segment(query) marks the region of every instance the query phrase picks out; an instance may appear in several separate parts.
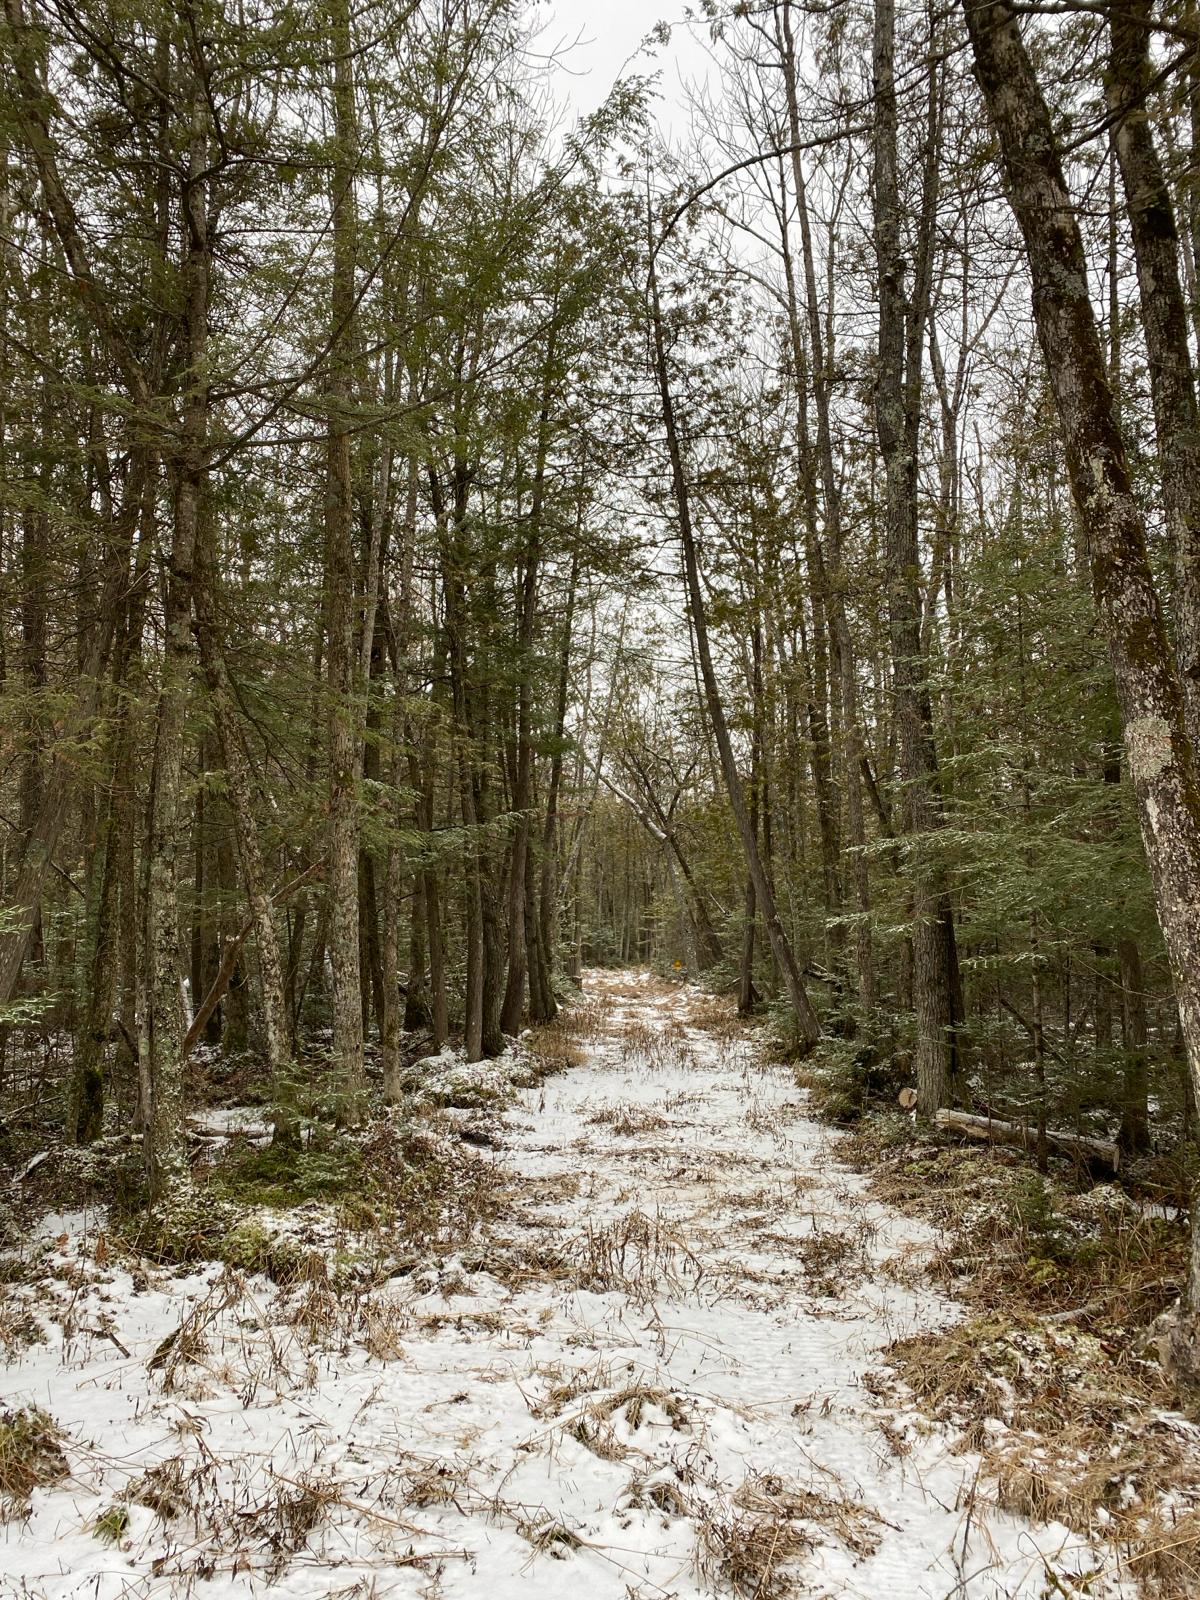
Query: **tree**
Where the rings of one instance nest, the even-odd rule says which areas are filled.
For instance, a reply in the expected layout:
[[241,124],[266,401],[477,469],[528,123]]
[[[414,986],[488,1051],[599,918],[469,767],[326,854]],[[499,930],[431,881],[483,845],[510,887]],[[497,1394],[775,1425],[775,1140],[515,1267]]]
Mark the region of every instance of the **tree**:
[[[1122,714],[1129,765],[1160,922],[1171,963],[1194,1091],[1200,1088],[1200,789],[1184,717],[1184,695],[1166,633],[1162,607],[1148,558],[1145,524],[1133,491],[1088,289],[1084,248],[1046,104],[1014,14],[1001,0],[964,6],[976,68],[997,139],[1010,203],[1021,231],[1033,286],[1035,322],[1060,422],[1073,497],[1088,542],[1096,601],[1107,637]],[[1200,1232],[1195,1228],[1188,1311],[1172,1341],[1173,1360],[1189,1378],[1200,1378]]]

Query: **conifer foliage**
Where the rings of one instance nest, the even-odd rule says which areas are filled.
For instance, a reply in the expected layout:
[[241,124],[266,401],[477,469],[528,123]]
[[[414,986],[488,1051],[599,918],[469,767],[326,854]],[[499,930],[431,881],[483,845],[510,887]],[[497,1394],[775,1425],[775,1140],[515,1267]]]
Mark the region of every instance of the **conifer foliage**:
[[[5,0],[0,52],[0,1111],[14,1160],[30,1138],[86,1147],[119,1127],[139,1135],[139,1204],[187,1183],[187,1116],[222,1075],[270,1107],[278,1148],[294,1150],[314,1109],[339,1129],[367,1123],[447,1041],[478,1062],[569,1003],[584,965],[648,963],[728,990],[809,1062],[828,1111],[848,1120],[911,1085],[922,1121],[948,1109],[1019,1125],[1043,1169],[1058,1134],[1114,1143],[1136,1181],[1187,1198],[1200,1082],[1200,489],[1194,359],[1200,328],[1200,33],[1191,12],[1138,0],[1044,7],[966,0],[958,11],[896,0],[704,6],[712,78],[673,145],[655,133],[653,81],[631,76],[574,126],[556,110],[536,14],[514,0],[229,5],[223,0]],[[1185,1315],[1171,1345],[1180,1372],[1200,1376],[1200,1341]],[[1186,1298],[1200,1309],[1200,1246]]]

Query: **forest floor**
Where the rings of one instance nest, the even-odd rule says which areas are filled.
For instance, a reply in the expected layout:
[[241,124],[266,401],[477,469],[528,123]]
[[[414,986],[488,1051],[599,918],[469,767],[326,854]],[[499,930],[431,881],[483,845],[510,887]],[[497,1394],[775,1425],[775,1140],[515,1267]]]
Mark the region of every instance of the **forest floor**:
[[[461,1157],[492,1197],[445,1247],[388,1272],[363,1273],[352,1226],[328,1204],[314,1202],[259,1223],[303,1247],[314,1270],[271,1278],[226,1262],[155,1263],[129,1250],[101,1209],[45,1216],[35,1237],[4,1257],[0,1366],[0,1594],[46,1600],[171,1596],[410,1596],[507,1600],[687,1600],[710,1595],[859,1597],[863,1600],[974,1600],[1138,1594],[1114,1544],[1089,1545],[1062,1522],[1002,1510],[981,1462],[1007,1426],[993,1416],[975,1433],[932,1418],[881,1353],[969,1328],[966,1310],[929,1279],[937,1229],[872,1197],[867,1180],[833,1157],[841,1137],[811,1119],[793,1071],[765,1063],[723,1004],[641,974],[592,974],[574,1029],[576,1064],[491,1110],[441,1110],[442,1130],[458,1128]],[[1186,1421],[1164,1416],[1161,1425],[1187,1436]]]

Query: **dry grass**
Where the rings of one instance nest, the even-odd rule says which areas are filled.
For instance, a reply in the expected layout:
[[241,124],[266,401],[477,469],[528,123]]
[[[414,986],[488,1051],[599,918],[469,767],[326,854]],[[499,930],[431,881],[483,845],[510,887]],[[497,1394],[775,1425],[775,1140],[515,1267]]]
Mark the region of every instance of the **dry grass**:
[[11,1362],[30,1346],[43,1341],[46,1334],[17,1285],[0,1284],[0,1356],[7,1362]]
[[836,1229],[818,1227],[799,1243],[798,1251],[810,1290],[826,1298],[837,1298],[844,1294],[851,1277],[860,1278],[869,1271],[871,1263],[867,1252],[870,1230],[853,1233]]
[[576,1264],[581,1286],[599,1293],[621,1291],[636,1303],[646,1304],[662,1290],[676,1296],[698,1286],[704,1270],[682,1235],[659,1217],[650,1217],[636,1209],[606,1224],[589,1224],[576,1239],[572,1257]]
[[784,1600],[796,1592],[797,1577],[789,1569],[815,1549],[817,1542],[806,1529],[778,1516],[737,1511],[721,1512],[712,1510],[698,1522],[698,1570],[706,1583],[727,1589],[744,1600]]
[[566,1373],[556,1368],[547,1369],[543,1375],[553,1380],[542,1400],[531,1407],[534,1416],[540,1418],[559,1416],[570,1407],[576,1407],[565,1429],[578,1439],[576,1428],[582,1425],[585,1432],[621,1419],[635,1433],[656,1410],[674,1431],[687,1431],[691,1426],[691,1409],[686,1398],[661,1386],[639,1382],[613,1382],[615,1373],[604,1361]]
[[241,1535],[245,1545],[266,1551],[266,1577],[269,1584],[278,1582],[296,1555],[307,1545],[309,1538],[329,1514],[330,1509],[343,1503],[342,1493],[333,1479],[309,1472],[293,1480],[277,1477],[269,1495],[240,1515]]
[[822,1477],[823,1487],[804,1486],[774,1474],[752,1474],[733,1497],[738,1506],[757,1515],[806,1522],[832,1535],[855,1555],[864,1559],[874,1554],[879,1546],[884,1520],[878,1512],[852,1497],[834,1473],[825,1470]]
[[942,1236],[930,1263],[933,1278],[980,1309],[1015,1307],[1070,1319],[1071,1324],[1111,1338],[1119,1331],[1128,1346],[1141,1345],[1141,1333],[1177,1298],[1186,1279],[1189,1244],[1185,1222],[1147,1214],[1114,1186],[1075,1188],[1065,1182],[1039,1178],[1022,1156],[1012,1152],[920,1142],[898,1147],[873,1144],[868,1130],[833,1145],[837,1158],[867,1173],[870,1197],[936,1227]]
[[690,1425],[690,1414],[686,1403],[677,1395],[661,1387],[639,1383],[623,1387],[595,1401],[589,1409],[593,1416],[609,1419],[621,1414],[631,1431],[636,1432],[649,1417],[650,1409],[654,1408],[661,1412],[674,1431],[685,1431]]
[[148,1469],[126,1493],[129,1499],[152,1510],[163,1522],[170,1522],[183,1515],[189,1504],[189,1498],[186,1467],[181,1457],[172,1457]]
[[1200,1592],[1200,1428],[1174,1408],[1188,1401],[1173,1389],[1150,1344],[1153,1320],[1176,1299],[1186,1278],[1189,1243],[1184,1222],[1149,1214],[1114,1186],[1091,1186],[1063,1164],[1058,1179],[1043,1180],[1018,1153],[916,1140],[893,1120],[865,1125],[835,1146],[837,1157],[867,1174],[870,1196],[934,1226],[940,1237],[927,1265],[934,1282],[967,1303],[967,1319],[948,1330],[899,1341],[887,1351],[888,1369],[867,1379],[880,1396],[902,1406],[911,1400],[955,1433],[956,1448],[980,1453],[983,1477],[1001,1507],[1036,1520],[1056,1519],[1098,1544],[1110,1544],[1151,1600],[1185,1600]]
[[732,1043],[746,1037],[749,1025],[738,1015],[735,1003],[731,997],[711,994],[700,994],[693,999],[688,1008],[688,1021],[690,1025],[722,1043]]
[[695,1056],[687,1037],[686,1028],[677,1018],[671,1018],[666,1023],[658,1025],[639,1017],[625,1021],[617,1037],[617,1053],[622,1064],[637,1064],[651,1071],[684,1070],[694,1065]]
[[587,1117],[588,1124],[610,1127],[615,1134],[625,1137],[635,1137],[665,1129],[670,1125],[669,1120],[651,1107],[631,1103],[623,1105],[599,1108]]
[[710,1583],[718,1583],[751,1600],[783,1600],[795,1592],[800,1579],[794,1569],[812,1551],[832,1537],[859,1559],[867,1559],[878,1550],[885,1521],[881,1514],[851,1496],[834,1472],[824,1471],[820,1487],[805,1486],[774,1473],[752,1473],[735,1493],[730,1508],[718,1512],[708,1507],[697,1514],[700,1574]]
[[1188,1600],[1200,1593],[1200,1512],[1194,1510],[1178,1516],[1160,1516],[1142,1531],[1137,1547],[1126,1553],[1126,1565],[1135,1575],[1144,1593],[1152,1600]]
[[31,1494],[35,1488],[53,1485],[68,1476],[69,1469],[62,1447],[65,1435],[52,1418],[35,1406],[0,1413],[0,1519],[27,1514]]
[[464,1467],[439,1459],[424,1460],[411,1456],[404,1463],[406,1478],[401,1504],[418,1509],[433,1507],[452,1506],[462,1514],[464,1508],[460,1502],[465,1498],[469,1487],[468,1475]]
[[531,1027],[521,1038],[522,1053],[528,1058],[535,1075],[539,1079],[583,1065],[588,1057],[585,1045],[586,1029],[593,1025],[593,1019],[580,1019],[574,1011],[560,1013],[552,1022]]
[[624,1460],[629,1454],[627,1447],[619,1440],[612,1429],[585,1416],[580,1416],[567,1426],[564,1432],[600,1459],[610,1461]]
[[583,1540],[562,1520],[549,1516],[527,1518],[517,1518],[515,1524],[518,1531],[538,1553],[564,1559],[571,1553],[583,1547]]
[[630,1509],[641,1510],[651,1507],[668,1517],[681,1517],[690,1514],[690,1505],[687,1497],[674,1478],[667,1476],[648,1477],[638,1473],[631,1480],[621,1503]]
[[578,1045],[591,1043],[605,1036],[610,1026],[612,1006],[612,998],[609,993],[603,991],[586,996],[578,1002],[559,1011],[553,1023],[547,1026],[553,1029],[556,1037]]

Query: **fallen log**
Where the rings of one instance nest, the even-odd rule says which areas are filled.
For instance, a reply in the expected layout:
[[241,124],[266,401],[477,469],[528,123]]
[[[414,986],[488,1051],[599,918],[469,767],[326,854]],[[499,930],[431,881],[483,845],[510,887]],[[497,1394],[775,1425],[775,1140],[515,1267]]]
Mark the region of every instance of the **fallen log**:
[[[1038,1136],[1036,1127],[941,1108],[935,1114],[935,1125],[964,1136],[994,1143],[1014,1145],[1036,1151]],[[1051,1149],[1089,1164],[1099,1164],[1114,1173],[1120,1169],[1120,1151],[1117,1143],[1074,1134],[1061,1130],[1047,1129],[1045,1135],[1047,1146]]]

